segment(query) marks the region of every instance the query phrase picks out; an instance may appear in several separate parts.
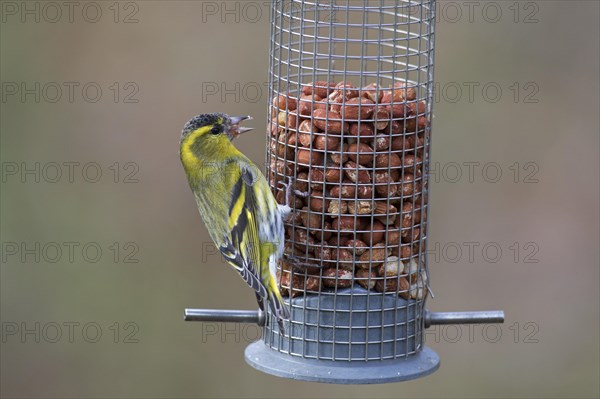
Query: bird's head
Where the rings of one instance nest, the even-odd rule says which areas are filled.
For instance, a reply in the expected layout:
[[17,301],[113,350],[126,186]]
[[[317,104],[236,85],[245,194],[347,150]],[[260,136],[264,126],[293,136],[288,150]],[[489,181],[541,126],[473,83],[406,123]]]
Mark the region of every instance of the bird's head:
[[233,117],[223,113],[212,113],[210,114],[203,114],[196,116],[187,122],[182,130],[180,146],[181,156],[185,156],[187,152],[192,154],[199,158],[207,159],[217,155],[225,156],[230,151],[234,150],[231,141],[241,134],[253,129],[251,128],[239,126],[240,122],[253,119],[249,116],[237,116]]
[[198,115],[194,117],[186,123],[182,131],[182,140],[194,135],[194,139],[201,139],[212,140],[226,138],[232,140],[242,133],[252,130],[252,128],[242,127],[238,124],[245,120],[252,120],[251,116],[238,116],[232,117],[223,113],[211,113]]

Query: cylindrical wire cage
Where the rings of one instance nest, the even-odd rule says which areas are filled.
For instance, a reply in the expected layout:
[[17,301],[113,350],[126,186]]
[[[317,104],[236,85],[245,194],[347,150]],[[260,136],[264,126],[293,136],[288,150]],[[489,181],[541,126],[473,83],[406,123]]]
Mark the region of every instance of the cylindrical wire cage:
[[424,329],[434,324],[504,322],[503,311],[431,312],[424,307],[430,294],[427,255],[429,172],[433,87],[435,0],[334,0],[328,1],[272,0],[269,81],[271,100],[268,108],[266,174],[278,202],[292,206],[291,218],[285,222],[285,252],[276,269],[278,287],[292,316],[282,323],[265,306],[265,311],[185,309],[185,321],[251,322],[264,326],[262,340],[249,345],[245,352],[246,362],[267,373],[296,379],[335,383],[378,383],[408,380],[430,374],[439,367],[439,356],[424,345]]
[[273,1],[270,56],[270,99],[267,135],[267,171],[272,189],[280,203],[285,202],[285,190],[280,183],[290,180],[295,188],[292,217],[286,224],[286,257],[279,265],[277,277],[282,294],[290,299],[291,318],[286,332],[282,334],[273,315],[268,313],[263,339],[270,349],[300,358],[341,361],[377,361],[409,357],[423,348],[424,308],[429,289],[426,257],[428,198],[427,172],[429,159],[433,84],[434,1]]

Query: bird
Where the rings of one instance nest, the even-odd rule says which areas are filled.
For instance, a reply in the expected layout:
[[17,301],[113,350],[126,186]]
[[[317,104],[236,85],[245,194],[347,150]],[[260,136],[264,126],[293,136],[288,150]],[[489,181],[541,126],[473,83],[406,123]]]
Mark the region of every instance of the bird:
[[283,322],[290,319],[290,313],[282,298],[276,282],[276,266],[284,251],[284,221],[291,212],[289,201],[291,184],[286,184],[286,204],[278,204],[264,176],[256,165],[231,143],[236,137],[253,129],[239,125],[241,121],[252,120],[251,116],[232,116],[222,113],[208,113],[195,116],[185,124],[181,134],[179,155],[190,187],[194,195],[200,215],[212,239],[227,263],[233,267],[247,284],[255,291],[259,307],[263,312],[267,301],[270,311],[276,316],[280,331],[285,334]]

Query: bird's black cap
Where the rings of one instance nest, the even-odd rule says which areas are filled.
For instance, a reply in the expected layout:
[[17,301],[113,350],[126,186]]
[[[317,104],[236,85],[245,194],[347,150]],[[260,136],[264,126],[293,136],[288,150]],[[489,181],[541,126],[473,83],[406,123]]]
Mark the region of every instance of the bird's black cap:
[[204,114],[198,115],[189,120],[185,125],[182,131],[182,137],[183,137],[201,127],[210,125],[219,124],[230,124],[230,118],[227,114],[221,113],[210,113],[208,114]]

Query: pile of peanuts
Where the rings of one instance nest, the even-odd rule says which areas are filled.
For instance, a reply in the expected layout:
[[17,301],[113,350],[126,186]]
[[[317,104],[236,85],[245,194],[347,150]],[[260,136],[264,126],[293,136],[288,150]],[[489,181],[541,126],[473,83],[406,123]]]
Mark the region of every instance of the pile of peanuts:
[[[286,255],[291,259],[300,259],[310,266],[299,269],[285,260],[280,261],[277,277],[282,295],[293,297],[333,289],[350,287],[355,283],[366,289],[381,292],[394,292],[406,299],[423,299],[427,294],[427,276],[420,249],[425,238],[425,222],[427,214],[426,177],[423,170],[429,121],[426,103],[418,100],[415,87],[405,82],[397,82],[391,87],[383,88],[374,83],[360,89],[347,82],[335,83],[318,81],[303,86],[299,95],[281,94],[272,99],[272,120],[268,128],[270,135],[270,185],[274,188],[287,179],[292,178],[295,192],[289,204],[294,209],[291,220],[286,222]],[[285,203],[285,190],[279,188],[275,195],[279,203]]]

